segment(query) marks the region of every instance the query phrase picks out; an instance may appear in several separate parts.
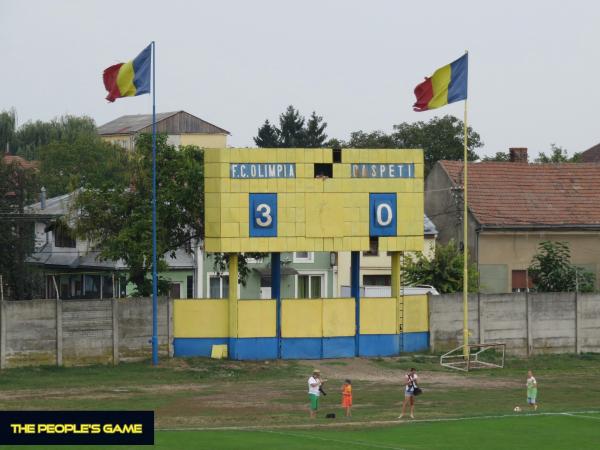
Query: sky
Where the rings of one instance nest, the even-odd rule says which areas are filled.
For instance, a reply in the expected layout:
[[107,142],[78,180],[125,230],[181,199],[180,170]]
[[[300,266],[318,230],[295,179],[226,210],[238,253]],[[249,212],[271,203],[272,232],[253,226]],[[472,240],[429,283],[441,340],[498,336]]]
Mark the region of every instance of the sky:
[[463,101],[432,111],[413,113],[414,87],[438,68],[469,52],[468,124],[480,134],[485,146],[477,152],[482,156],[516,147],[528,147],[532,157],[556,144],[573,153],[600,143],[600,3],[589,1],[484,1],[334,0],[170,1],[104,0],[0,0],[0,110],[15,107],[20,125],[30,120],[48,120],[64,114],[89,115],[100,125],[122,115],[151,113],[151,96],[144,95],[108,103],[100,74],[110,65],[131,60],[153,39],[156,43],[156,90],[157,112],[184,110],[230,131],[229,146],[254,146],[253,137],[266,118],[276,123],[281,112],[291,103],[306,117],[314,110],[325,118],[328,136],[346,140],[354,130],[391,132],[394,124],[424,120],[449,113],[463,120]]

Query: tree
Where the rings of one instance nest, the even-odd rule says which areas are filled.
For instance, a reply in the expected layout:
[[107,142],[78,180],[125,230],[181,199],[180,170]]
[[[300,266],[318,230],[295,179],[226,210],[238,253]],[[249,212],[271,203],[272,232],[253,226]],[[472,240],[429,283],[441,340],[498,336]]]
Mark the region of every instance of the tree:
[[483,162],[488,162],[492,161],[501,162],[509,162],[510,160],[510,156],[508,153],[504,152],[495,152],[497,153],[493,156],[484,156],[482,159]]
[[19,155],[31,160],[35,160],[40,159],[40,149],[45,146],[53,142],[73,143],[81,137],[98,138],[95,122],[92,118],[85,116],[78,117],[78,116],[65,115],[47,122],[40,121],[28,122],[21,126],[16,132],[15,136],[14,151]]
[[[452,116],[447,115],[441,118],[435,117],[427,122],[402,123],[394,126],[394,131],[389,135],[382,131],[374,131],[369,133],[358,131],[352,133],[347,146],[353,148],[420,148],[424,149],[425,169],[426,175],[438,160],[446,159],[451,160],[462,160],[464,151],[463,136],[464,138],[463,122]],[[479,135],[469,126],[467,130],[468,140],[468,160],[473,161],[478,159],[475,150],[483,145]]]
[[550,154],[546,155],[544,152],[540,152],[538,156],[535,160],[536,163],[571,163],[582,162],[582,153],[575,153],[569,158],[567,150],[555,144],[551,144]]
[[347,144],[347,147],[354,148],[396,148],[397,144],[392,135],[387,135],[384,131],[379,130],[368,133],[361,131],[351,132],[350,139]]
[[254,140],[255,144],[259,147],[266,148],[277,148],[279,145],[279,130],[275,126],[271,125],[268,118],[263,125],[258,129],[258,133]]
[[[464,151],[464,130],[462,121],[449,115],[440,118],[436,116],[427,122],[404,123],[394,126],[393,136],[397,148],[420,148],[424,149],[425,173],[428,173],[438,160],[462,160]],[[467,151],[469,161],[474,161],[478,159],[474,150],[482,146],[479,134],[474,131],[471,127],[467,127]]]
[[52,197],[70,192],[82,187],[118,186],[126,183],[128,169],[127,164],[128,154],[118,147],[103,141],[96,135],[90,136],[84,133],[71,138],[54,141],[44,146],[39,150],[40,162],[40,183],[46,188],[48,196]]
[[[151,240],[151,178],[151,136],[143,134],[137,139],[135,152],[127,165],[128,179],[84,189],[77,197],[75,207],[79,212],[75,230],[78,235],[94,243],[102,259],[123,260],[129,269],[128,281],[135,283],[137,295],[147,296],[151,294],[152,249]],[[191,251],[192,240],[203,237],[203,217],[204,207],[202,194],[204,181],[202,151],[192,146],[176,148],[167,144],[167,135],[158,135],[157,140],[157,250],[158,260],[157,271],[166,270],[164,255],[173,254],[181,247]],[[159,291],[164,294],[168,291],[168,281],[161,277],[159,281]]]
[[[463,254],[458,249],[454,241],[450,241],[446,246],[442,245],[436,245],[434,258],[429,259],[419,252],[413,257],[406,258],[403,274],[408,285],[420,285],[422,284],[434,286],[440,293],[447,293],[462,292],[463,288]],[[469,292],[476,292],[478,276],[476,267],[473,263],[469,268]]]
[[13,107],[11,110],[5,111],[0,112],[0,154],[4,153],[7,150],[12,150],[14,146],[16,127],[16,111]]
[[304,146],[308,148],[321,148],[326,140],[327,136],[324,132],[327,126],[327,123],[323,121],[323,117],[317,115],[315,111],[313,111],[307,123],[306,128],[304,135],[305,139]]
[[0,273],[3,277],[3,284],[8,286],[9,297],[15,299],[29,299],[33,297],[36,290],[36,276],[35,269],[26,264],[26,259],[34,251],[34,221],[28,220],[25,214],[25,206],[35,201],[38,190],[38,186],[36,169],[31,165],[17,160],[7,164],[4,159],[0,157]]
[[285,112],[280,115],[279,120],[279,147],[287,148],[304,147],[305,139],[305,129],[304,131],[305,118],[291,105],[289,105]]
[[323,121],[323,117],[317,115],[314,110],[307,122],[297,109],[290,105],[279,117],[279,128],[272,124],[266,119],[264,123],[258,130],[258,134],[254,139],[255,144],[260,147],[267,148],[318,148],[323,146],[327,138],[325,131],[327,123]]
[[554,241],[543,241],[538,246],[538,251],[534,256],[528,270],[529,276],[532,278],[534,289],[540,292],[569,292],[573,291],[586,292],[594,292],[595,275],[583,268],[572,265],[569,246],[566,242]]

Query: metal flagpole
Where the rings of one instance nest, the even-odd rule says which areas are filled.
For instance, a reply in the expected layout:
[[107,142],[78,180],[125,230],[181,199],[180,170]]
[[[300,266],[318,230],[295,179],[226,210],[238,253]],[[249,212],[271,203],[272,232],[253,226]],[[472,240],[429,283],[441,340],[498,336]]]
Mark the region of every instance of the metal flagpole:
[[152,40],[152,133],[152,296],[152,363],[154,366],[158,365],[158,322],[157,318],[158,312],[157,283],[157,240],[156,219],[157,215],[156,210],[156,122],[155,89],[155,42]]
[[[464,146],[463,193],[464,202],[463,209],[463,296],[463,353],[466,360],[469,355],[469,350],[468,346],[469,342],[468,315],[468,219],[468,158],[467,123],[467,100],[465,97],[464,108]],[[465,53],[468,54],[467,50]]]

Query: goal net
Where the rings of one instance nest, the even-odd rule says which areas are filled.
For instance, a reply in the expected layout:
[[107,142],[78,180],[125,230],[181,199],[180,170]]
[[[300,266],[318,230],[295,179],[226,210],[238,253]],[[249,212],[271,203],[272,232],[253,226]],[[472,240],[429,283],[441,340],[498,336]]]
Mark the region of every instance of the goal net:
[[466,353],[465,346],[458,347],[442,355],[440,359],[440,364],[445,367],[463,371],[468,371],[476,369],[489,368],[503,368],[505,361],[505,343],[489,343],[487,344],[468,344]]

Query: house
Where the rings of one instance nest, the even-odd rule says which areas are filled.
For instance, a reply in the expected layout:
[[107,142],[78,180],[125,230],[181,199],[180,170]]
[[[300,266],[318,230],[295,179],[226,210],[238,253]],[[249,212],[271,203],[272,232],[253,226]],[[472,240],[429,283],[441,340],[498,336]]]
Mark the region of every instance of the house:
[[600,161],[600,143],[592,147],[581,153],[581,156],[582,162],[589,163],[599,163]]
[[[380,252],[377,248],[373,248],[368,251],[363,251],[360,260],[360,285],[364,287],[364,296],[387,297],[391,295],[391,258],[389,252]],[[350,263],[351,259],[350,252],[339,252],[339,276],[336,277],[338,295],[346,294],[349,290],[350,282]],[[424,246],[423,253],[428,257],[433,257],[435,250],[435,244],[437,233],[434,223],[426,216],[424,216]]]
[[[123,297],[133,294],[135,286],[126,282],[127,268],[123,261],[99,260],[99,253],[89,241],[72,236],[65,224],[72,224],[72,203],[78,191],[48,199],[42,189],[39,202],[25,207],[25,214],[35,222],[35,251],[28,259],[28,263],[39,267],[45,280],[44,292],[40,294],[48,299],[58,297],[62,299]],[[217,273],[214,268],[214,257],[203,252],[199,243],[194,243],[191,254],[182,248],[164,258],[169,269],[159,274],[171,282],[170,296],[174,298],[228,298],[228,272]],[[282,295],[287,298],[302,298],[333,297],[332,265],[329,253],[296,252],[282,254]],[[245,286],[241,286],[239,298],[270,298],[270,258],[266,254],[264,259],[249,262],[250,270]]]
[[[470,260],[478,264],[480,291],[487,293],[502,293],[528,289],[527,270],[540,242],[547,240],[567,242],[570,248],[572,263],[594,272],[598,281],[600,259],[600,165],[586,163],[528,164],[526,148],[510,148],[510,162],[477,162],[468,164],[468,247]],[[438,241],[444,244],[453,239],[462,245],[463,239],[462,226],[463,206],[463,163],[459,161],[439,161],[430,172],[425,183],[425,212],[433,221],[438,231]]]
[[[73,236],[68,226],[72,224],[73,219],[71,206],[78,191],[47,199],[42,188],[40,202],[25,207],[25,212],[35,223],[35,249],[26,262],[40,268],[45,281],[43,297],[67,299],[124,297],[133,293],[134,285],[126,283],[127,267],[122,261],[104,260],[99,259],[99,253],[90,241]],[[160,274],[171,281],[171,296],[179,298],[192,297],[195,266],[194,257],[182,249],[175,251],[175,256],[167,256],[166,260],[169,270]]]
[[[225,148],[227,144],[227,136],[231,134],[226,130],[184,111],[156,113],[156,128],[158,133],[166,133],[168,137],[168,143],[175,146],[184,145],[195,145],[202,148]],[[122,116],[99,127],[98,132],[102,139],[131,151],[134,147],[136,138],[140,133],[152,133],[152,115],[147,113],[142,115],[130,115]]]

